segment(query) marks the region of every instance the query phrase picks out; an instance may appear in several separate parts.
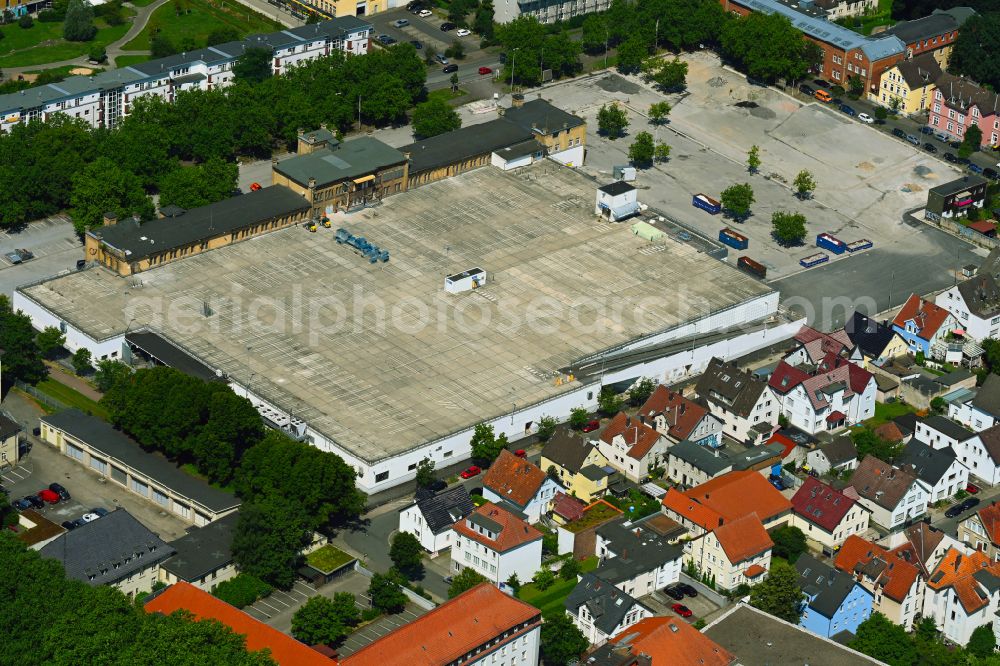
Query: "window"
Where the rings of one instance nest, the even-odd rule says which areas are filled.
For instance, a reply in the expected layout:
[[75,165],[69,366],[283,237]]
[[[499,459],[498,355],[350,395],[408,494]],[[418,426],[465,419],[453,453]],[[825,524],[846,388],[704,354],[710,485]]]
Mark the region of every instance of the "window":
[[389,475],[389,471],[386,471],[375,474],[375,482],[381,482],[387,480]]
[[101,459],[92,457],[91,460],[90,466],[94,469],[102,474],[106,474],[108,467],[107,462]]
[[139,494],[145,497],[148,496],[149,489],[148,485],[133,477],[130,480],[129,485],[130,489]]
[[156,503],[162,506],[167,506],[169,501],[167,495],[161,491],[153,487],[152,492],[152,497]]

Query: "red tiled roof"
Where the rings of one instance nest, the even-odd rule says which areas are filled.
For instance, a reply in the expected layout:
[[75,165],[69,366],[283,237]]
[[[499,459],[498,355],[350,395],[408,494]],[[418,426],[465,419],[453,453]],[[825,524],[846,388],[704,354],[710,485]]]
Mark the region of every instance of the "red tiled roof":
[[546,479],[546,474],[538,466],[527,460],[516,456],[508,450],[504,449],[492,464],[483,478],[483,485],[501,497],[520,507],[525,507],[536,495]]
[[904,436],[895,422],[890,421],[873,429],[874,434],[889,442],[899,442],[903,440]]
[[273,659],[281,666],[336,666],[336,662],[289,636],[253,618],[242,611],[186,582],[177,582],[145,603],[145,610],[150,613],[157,612],[168,615],[180,610],[188,611],[198,620],[216,620],[229,627],[236,633],[245,635],[247,650],[254,651],[269,649]]
[[832,423],[841,421],[845,419],[847,415],[840,411],[835,411],[827,416],[826,421]]
[[764,567],[759,564],[753,564],[744,571],[744,575],[749,579],[755,578],[761,575],[767,571]]
[[[475,509],[469,517],[461,519],[453,525],[453,529],[457,532],[484,545],[488,548],[497,552],[505,552],[529,542],[542,538],[542,533],[510,512],[488,501]],[[479,515],[499,525],[500,529],[496,539],[490,539],[485,535],[469,527],[467,523],[474,515]]]
[[786,394],[799,384],[809,378],[810,375],[804,371],[782,360],[776,367],[768,381],[768,385],[774,390],[783,395]]
[[714,510],[701,504],[688,496],[685,493],[669,487],[662,500],[663,506],[691,522],[698,525],[707,530],[711,530],[723,522],[723,518]]
[[950,547],[927,581],[927,587],[936,591],[951,587],[967,613],[974,613],[988,604],[990,595],[972,575],[985,569],[995,576],[1000,576],[1000,562],[994,563],[983,551],[975,551],[970,554],[965,554],[954,548]]
[[[834,564],[837,569],[854,574],[862,570],[869,571],[885,595],[898,602],[902,602],[919,576],[919,569],[904,558],[901,553],[889,551],[856,535],[851,535],[845,541],[835,557]],[[873,560],[879,561],[869,567]]]
[[645,618],[613,638],[608,643],[617,644],[618,649],[628,649],[628,654],[637,655],[642,654],[650,657],[652,666],[728,666],[736,661],[736,656],[717,644],[705,635],[686,622],[674,617],[658,617]]
[[727,557],[732,564],[736,564],[752,558],[770,549],[774,544],[756,514],[752,513],[735,520],[726,522],[714,529],[714,534],[725,552]]
[[552,509],[553,513],[558,515],[564,518],[568,521],[576,520],[583,516],[586,506],[582,501],[563,492],[557,492],[554,498]]
[[519,632],[509,637],[507,642],[540,624],[540,610],[505,594],[489,583],[482,583],[395,630],[355,653],[341,660],[341,666],[436,666],[457,662],[466,663],[461,658],[471,651],[512,630]]
[[829,533],[833,533],[844,517],[856,503],[854,499],[848,497],[841,492],[809,476],[792,498],[793,511],[810,522],[817,525]]
[[833,354],[838,356],[847,355],[853,349],[854,345],[847,334],[843,329],[827,334],[807,326],[803,326],[793,339],[802,344],[811,361],[817,362],[829,354]]
[[605,443],[611,444],[616,436],[622,436],[629,449],[628,455],[640,461],[652,448],[661,436],[657,431],[637,419],[631,419],[623,412],[619,412],[612,420],[602,433],[601,438]]
[[983,234],[989,234],[995,232],[997,227],[996,223],[989,221],[978,221],[967,224],[968,228]]
[[912,294],[892,322],[893,325],[905,330],[907,321],[913,320],[917,330],[916,335],[925,340],[931,340],[938,330],[949,317],[949,311],[927,300],[922,300],[917,294]]
[[677,392],[672,391],[663,385],[658,385],[656,389],[639,410],[638,413],[645,423],[652,424],[657,415],[662,414],[668,427],[668,435],[677,440],[687,439],[702,419],[708,414],[708,410]]
[[994,502],[979,510],[977,514],[987,534],[993,544],[1000,544],[1000,502]]
[[791,503],[767,481],[763,475],[753,470],[731,471],[682,493],[688,498],[709,509],[728,522],[751,513],[756,513],[761,520],[765,522],[791,509]]

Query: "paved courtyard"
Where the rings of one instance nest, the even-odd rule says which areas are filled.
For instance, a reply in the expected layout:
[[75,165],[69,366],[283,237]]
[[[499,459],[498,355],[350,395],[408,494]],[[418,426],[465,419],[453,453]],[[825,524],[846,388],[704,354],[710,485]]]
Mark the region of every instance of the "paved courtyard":
[[[0,230],[0,293],[10,296],[16,286],[40,280],[63,271],[75,270],[76,261],[84,258],[84,250],[68,218],[62,215],[31,223],[18,231]],[[17,265],[12,264],[5,255],[19,248],[26,249],[34,253],[35,258]]]

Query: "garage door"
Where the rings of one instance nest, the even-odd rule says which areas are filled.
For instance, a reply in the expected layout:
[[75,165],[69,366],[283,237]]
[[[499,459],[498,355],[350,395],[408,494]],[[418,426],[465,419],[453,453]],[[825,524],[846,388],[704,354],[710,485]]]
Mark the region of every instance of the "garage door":
[[79,461],[83,461],[84,457],[84,451],[77,447],[67,443],[67,455],[72,458]]
[[111,478],[122,485],[126,485],[127,481],[127,475],[125,471],[112,465],[111,470]]
[[148,485],[134,478],[130,479],[130,486],[131,490],[145,497],[149,496],[148,495],[149,489]]
[[90,466],[94,469],[98,471],[102,474],[107,474],[108,465],[106,461],[99,458],[92,457],[90,462]]

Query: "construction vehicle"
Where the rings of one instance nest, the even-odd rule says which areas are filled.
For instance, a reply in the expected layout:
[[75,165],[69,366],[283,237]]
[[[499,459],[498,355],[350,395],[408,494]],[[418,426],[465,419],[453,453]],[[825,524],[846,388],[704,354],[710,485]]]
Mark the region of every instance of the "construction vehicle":
[[317,223],[313,220],[309,220],[311,221],[306,222],[304,226],[309,231],[315,233],[317,230]]
[[331,228],[332,224],[328,217],[323,216],[321,219],[322,226],[325,228]]

